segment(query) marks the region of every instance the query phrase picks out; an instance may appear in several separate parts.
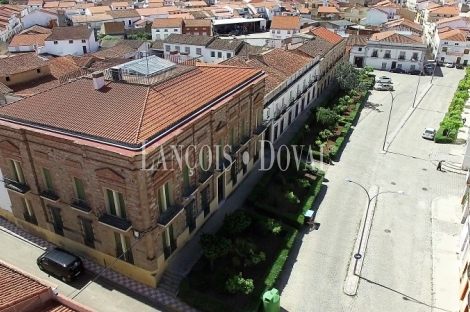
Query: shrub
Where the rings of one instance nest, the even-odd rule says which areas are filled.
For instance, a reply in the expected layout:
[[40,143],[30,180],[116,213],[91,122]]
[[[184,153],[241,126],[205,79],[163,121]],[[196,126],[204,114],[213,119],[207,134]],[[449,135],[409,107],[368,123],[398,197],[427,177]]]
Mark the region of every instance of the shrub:
[[302,188],[307,188],[311,186],[310,181],[307,179],[297,179],[297,184]]
[[317,122],[324,126],[333,126],[337,123],[339,119],[339,115],[332,110],[327,108],[320,107],[316,113],[316,118]]
[[266,228],[274,234],[279,234],[281,232],[282,228],[280,224],[273,219],[268,219],[266,223]]
[[296,204],[300,203],[300,201],[296,195],[291,191],[292,192],[286,192],[284,196],[285,199],[290,203]]
[[225,216],[223,223],[223,228],[228,231],[227,232],[231,234],[235,234],[239,233],[243,231],[250,225],[252,221],[250,216],[246,213],[246,211],[242,209],[239,209],[234,212],[230,214]]
[[251,279],[245,279],[242,277],[242,273],[240,272],[239,274],[232,277],[227,280],[226,284],[226,288],[229,293],[236,294],[238,293],[249,294],[254,290],[253,280]]
[[232,246],[230,240],[220,236],[213,234],[209,234],[205,233],[202,234],[199,242],[202,246],[204,256],[210,261],[211,269],[213,268],[213,264],[216,259],[222,257],[226,256],[230,251]]

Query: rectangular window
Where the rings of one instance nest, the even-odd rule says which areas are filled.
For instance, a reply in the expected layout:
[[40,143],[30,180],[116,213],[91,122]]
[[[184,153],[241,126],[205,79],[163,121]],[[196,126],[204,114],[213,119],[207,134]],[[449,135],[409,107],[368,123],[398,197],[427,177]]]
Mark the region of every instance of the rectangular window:
[[116,248],[116,257],[119,257],[120,259],[132,264],[133,264],[132,250],[130,249],[132,245],[131,246],[130,238],[126,236],[122,235],[124,234],[114,232],[115,236]]
[[175,50],[179,52],[180,50],[180,46],[175,46]]
[[188,188],[190,183],[189,170],[189,169],[187,165],[184,165],[183,168],[182,173],[183,171],[183,186],[184,188]]
[[211,51],[211,57],[215,57],[215,51]]
[[358,51],[362,51],[362,48],[358,48]]
[[443,47],[442,50],[442,52],[447,52],[447,47]]
[[168,32],[168,29],[164,29],[164,32]]
[[411,72],[413,70],[415,70],[416,66],[415,65],[411,65],[410,68]]
[[196,48],[196,53],[197,55],[201,55],[202,53],[201,52],[201,48]]
[[232,128],[230,130],[230,144],[233,148],[235,141],[235,130],[236,129]]
[[86,43],[86,40],[82,39],[81,41],[82,43]]
[[290,30],[287,30],[287,34],[290,34]]
[[373,50],[372,55],[370,56],[374,57],[378,57],[378,50]]
[[174,29],[174,32],[177,32],[178,30],[179,29]]
[[469,49],[465,49],[464,52],[464,54],[469,54]]
[[69,44],[73,44],[73,40],[69,40]]
[[277,30],[277,34],[280,34],[280,30]]
[[381,70],[382,69],[386,69],[387,65],[387,63],[386,62],[382,62]]
[[21,163],[17,161],[9,159],[8,162],[9,162],[10,170],[10,171],[12,175],[11,179],[15,181],[20,183],[24,183],[26,181],[25,180],[22,168]]
[[399,54],[399,58],[400,60],[404,60],[406,55],[407,54],[403,51],[400,51]]
[[54,186],[52,180],[51,174],[49,169],[47,168],[42,168],[42,170],[46,191],[50,192],[55,193]]
[[419,60],[418,59],[418,53],[414,52],[412,56],[412,60],[415,61]]
[[391,50],[385,50],[384,58],[391,58]]
[[124,198],[122,193],[109,189],[105,189],[105,200],[108,214],[116,216],[121,218],[126,219],[126,212]]
[[76,195],[77,199],[78,199],[83,202],[86,202],[86,199],[84,185],[83,180],[74,177],[73,179],[75,188]]
[[165,51],[169,52],[171,50],[171,46],[167,45],[165,47]]
[[22,197],[22,201],[24,210],[24,213],[31,217],[34,217],[35,214],[34,213],[31,202],[29,199],[26,199]]
[[460,43],[455,43],[455,46],[458,46],[459,44]]
[[8,76],[5,77],[6,81],[10,81],[10,77]]
[[185,47],[185,52],[189,54],[190,52],[190,47]]
[[397,68],[402,68],[402,64],[397,64]]
[[38,68],[37,70],[36,68],[36,72],[39,73],[42,71]]
[[158,29],[156,29],[156,32],[159,33],[161,31]]
[[170,182],[166,182],[163,186],[159,188],[158,193],[158,201],[160,212],[161,213],[165,212],[172,204],[173,206],[173,200],[171,190],[172,190]]
[[231,53],[227,53],[227,59],[232,57],[232,54]]
[[223,149],[224,151],[223,144],[223,140],[221,139],[219,139],[217,144],[218,146],[218,157],[217,161],[220,161],[223,157]]
[[56,41],[52,42],[56,45],[58,44],[58,41]]
[[217,55],[218,58],[222,58],[222,52],[218,52]]

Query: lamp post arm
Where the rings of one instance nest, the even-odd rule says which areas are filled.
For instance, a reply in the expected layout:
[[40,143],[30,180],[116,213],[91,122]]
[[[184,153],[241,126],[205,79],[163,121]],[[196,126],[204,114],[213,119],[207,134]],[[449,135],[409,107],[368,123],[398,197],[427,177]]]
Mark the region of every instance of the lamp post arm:
[[382,191],[384,192],[380,192],[375,195],[374,196],[370,198],[370,202],[374,199],[378,197],[380,195],[386,193],[398,193],[395,191]]
[[363,186],[360,184],[351,180],[348,182],[353,183],[357,185],[362,188],[365,192],[368,198],[370,204],[371,201],[371,198],[369,193],[367,189]]

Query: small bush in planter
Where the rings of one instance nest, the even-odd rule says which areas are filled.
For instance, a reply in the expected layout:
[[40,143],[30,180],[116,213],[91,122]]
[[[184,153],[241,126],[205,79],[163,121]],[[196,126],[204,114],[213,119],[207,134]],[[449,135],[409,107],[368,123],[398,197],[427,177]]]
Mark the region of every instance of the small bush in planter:
[[285,199],[290,203],[296,204],[300,203],[300,201],[296,195],[291,191],[292,192],[286,192],[284,196]]
[[298,179],[297,182],[298,185],[303,188],[309,188],[311,185],[308,179]]
[[242,273],[240,272],[239,274],[232,277],[228,279],[225,286],[228,292],[232,294],[250,294],[254,289],[253,279],[245,279],[242,277]]

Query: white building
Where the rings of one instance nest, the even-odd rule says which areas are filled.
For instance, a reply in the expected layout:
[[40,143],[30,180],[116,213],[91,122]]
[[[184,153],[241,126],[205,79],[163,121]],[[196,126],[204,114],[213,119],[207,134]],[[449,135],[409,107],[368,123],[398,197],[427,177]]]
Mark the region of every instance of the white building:
[[363,25],[378,26],[391,20],[400,18],[400,16],[396,14],[397,9],[394,7],[382,7],[378,8],[374,7],[370,9],[369,9],[366,14],[366,18],[363,20],[361,20],[360,24]]
[[464,17],[456,16],[458,17],[445,18],[433,23],[426,23],[423,25],[424,29],[424,34],[426,42],[432,46],[433,53],[438,48],[434,46],[437,41],[435,37],[438,35],[439,31],[442,31],[454,29],[460,29],[464,30],[470,28],[468,21]]
[[36,25],[30,28],[23,30],[21,33],[14,36],[8,46],[8,50],[12,53],[17,52],[37,52],[38,54],[45,53],[44,46],[44,40],[52,33],[51,29],[44,28]]
[[50,54],[58,56],[69,55],[81,55],[97,51],[99,47],[99,43],[95,35],[95,33],[92,29],[85,26],[73,26],[69,27],[54,27],[50,36],[45,41],[45,51]]
[[111,9],[114,10],[127,10],[134,9],[134,5],[132,3],[126,2],[114,2],[112,3],[111,4]]
[[237,55],[243,47],[245,41],[234,39],[225,39],[215,38],[212,42],[208,44],[206,48],[203,52],[203,61],[209,63],[219,63],[223,61],[231,58]]
[[29,0],[27,4],[27,7],[29,12],[33,12],[34,11],[42,8],[44,3],[44,1],[42,0]]
[[458,64],[468,65],[470,58],[470,37],[467,36],[467,33],[458,29],[454,29],[441,32],[438,32],[437,36],[435,36],[435,41],[433,45],[436,49],[433,52],[437,60],[444,62],[452,62]]
[[176,53],[179,53],[187,55],[191,58],[199,58],[202,62],[205,52],[206,54],[206,47],[216,38],[208,36],[200,36],[180,34],[172,34],[164,40],[164,56],[167,57]]
[[[23,17],[22,8],[17,6],[4,5],[0,5],[0,42],[5,42],[18,33],[23,29],[23,25],[21,23],[20,19],[20,15]],[[26,12],[27,10],[25,7],[24,9]]]
[[144,8],[140,9],[136,9],[136,10],[141,17],[143,19],[147,21],[152,22],[156,19],[161,18],[169,18],[169,15],[168,10],[163,10],[167,8]]
[[422,69],[425,59],[427,46],[423,42],[421,38],[413,35],[406,35],[400,34],[395,31],[386,31],[388,32],[377,33],[371,36],[367,43],[365,54],[365,66],[370,66],[376,69],[385,70],[390,70],[396,68],[401,68],[407,71],[417,69]]
[[167,38],[171,34],[182,34],[183,26],[183,19],[177,18],[166,18],[162,19],[155,19],[152,24],[152,41],[159,40],[163,40]]
[[271,23],[270,30],[271,35],[270,46],[278,48],[282,46],[283,41],[287,38],[291,38],[294,34],[300,32],[300,16],[274,16]]
[[367,36],[354,35],[350,35],[347,40],[346,46],[350,47],[349,55],[350,54],[349,62],[359,68],[363,68],[365,63],[366,52],[367,42]]
[[51,23],[55,23],[55,25],[59,25],[59,18],[58,14],[53,12],[41,9],[40,9],[33,12],[32,12],[21,19],[24,28],[29,28],[35,25],[37,25],[45,27],[50,27]]
[[119,22],[121,21],[125,23],[125,27],[126,29],[130,29],[134,28],[134,23],[140,20],[141,20],[141,16],[139,14],[136,10],[113,10],[115,11],[110,11],[106,13],[112,17],[114,22]]

